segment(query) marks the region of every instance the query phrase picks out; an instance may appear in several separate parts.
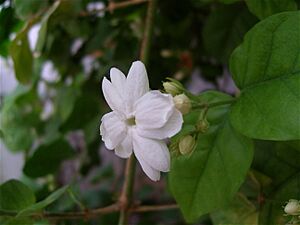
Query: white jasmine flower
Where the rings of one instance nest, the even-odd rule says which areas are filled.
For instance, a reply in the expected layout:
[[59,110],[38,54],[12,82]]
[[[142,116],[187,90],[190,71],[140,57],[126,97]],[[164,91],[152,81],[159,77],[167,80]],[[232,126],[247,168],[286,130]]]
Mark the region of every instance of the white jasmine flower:
[[102,87],[104,96],[110,107],[113,111],[104,115],[101,121],[100,132],[105,145],[108,149],[115,150],[115,154],[123,158],[129,158],[133,151],[142,168],[149,178],[155,181],[160,180],[160,171],[164,172],[168,172],[170,168],[170,154],[164,139],[171,137],[180,131],[183,121],[181,113],[175,107],[171,94],[163,94],[158,91],[150,91],[147,73],[144,65],[141,61],[137,61],[132,64],[127,77],[119,70],[115,68],[110,69],[110,74],[111,82],[104,77]]

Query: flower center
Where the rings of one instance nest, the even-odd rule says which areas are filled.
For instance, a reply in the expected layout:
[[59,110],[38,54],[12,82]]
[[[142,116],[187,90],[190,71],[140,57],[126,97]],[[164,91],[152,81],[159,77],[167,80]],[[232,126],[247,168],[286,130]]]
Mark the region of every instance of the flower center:
[[127,125],[132,126],[136,125],[135,117],[132,117],[128,119],[127,118],[126,123]]

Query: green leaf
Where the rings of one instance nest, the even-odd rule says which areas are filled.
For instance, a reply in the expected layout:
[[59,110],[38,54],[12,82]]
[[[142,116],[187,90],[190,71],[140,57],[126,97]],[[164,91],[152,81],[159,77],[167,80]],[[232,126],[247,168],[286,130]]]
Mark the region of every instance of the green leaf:
[[27,34],[30,25],[26,25],[24,29],[20,31],[12,42],[10,48],[10,54],[12,58],[14,65],[14,69],[15,75],[17,79],[20,83],[27,84],[31,83],[33,74],[33,58],[29,45]]
[[28,150],[31,146],[36,135],[35,133],[35,129],[38,125],[39,121],[39,117],[41,110],[41,105],[38,99],[37,95],[34,90],[28,88],[20,85],[16,89],[16,90],[5,98],[3,107],[1,110],[1,127],[3,134],[3,139],[5,144],[10,151]]
[[62,124],[61,129],[64,133],[68,130],[81,129],[85,127],[86,125],[88,126],[92,119],[94,119],[96,116],[100,114],[100,110],[97,106],[98,103],[99,105],[99,99],[95,97],[96,96],[91,93],[83,93],[83,94],[79,96],[76,100],[72,109],[73,109],[66,121]]
[[60,1],[56,1],[47,11],[44,15],[41,22],[41,28],[40,28],[37,42],[35,51],[36,51],[39,55],[42,50],[44,46],[46,39],[48,27],[48,23],[49,19],[51,16],[55,11],[60,4]]
[[18,211],[30,206],[35,203],[35,196],[32,190],[24,184],[21,182],[17,180],[9,180],[0,186],[0,208],[1,210],[14,211]]
[[300,199],[300,170],[299,173],[295,175],[289,179],[285,182],[279,185],[275,191],[270,195],[266,196],[266,203],[263,205],[259,219],[259,224],[263,225],[286,224],[287,224],[288,220],[288,218],[283,216],[285,214],[283,208],[283,207],[289,199]]
[[[253,156],[253,150],[252,141],[236,132],[232,127],[228,119],[228,112],[229,106],[224,105],[212,108],[208,112],[208,120],[210,127],[207,133],[199,134],[196,148],[190,156],[181,156],[172,159],[172,164],[169,176],[169,183],[170,189],[181,209],[186,220],[190,222],[205,214],[222,207],[228,204],[237,192],[245,177]],[[200,97],[204,102],[215,102],[233,99],[230,96],[216,92],[211,91],[202,94]],[[186,127],[196,124],[198,112],[194,112],[185,119],[184,131]]]
[[300,26],[294,26],[300,22],[300,12],[289,12],[275,15],[270,17],[259,23],[250,31],[246,35],[244,41],[233,53],[230,62],[230,68],[235,82],[241,90],[241,94],[237,101],[232,108],[230,117],[233,126],[244,135],[252,138],[268,140],[287,140],[300,139],[300,88],[300,43],[299,39],[300,35]]
[[237,4],[233,5],[221,5],[214,10],[209,16],[206,21],[203,30],[203,37],[204,45],[209,54],[213,56],[222,62],[227,64],[230,55],[234,49],[236,47],[242,42],[242,38],[247,31],[255,24],[257,20],[248,10],[243,4]]
[[65,186],[57,190],[48,196],[48,197],[41,201],[30,206],[25,209],[24,209],[18,213],[17,218],[22,217],[23,217],[30,214],[41,210],[45,208],[49,205],[51,204],[62,196],[66,191],[69,187],[70,186]]
[[17,15],[22,19],[28,19],[39,12],[41,10],[47,7],[48,3],[48,1],[46,0],[15,0],[13,1],[16,12]]
[[290,11],[297,10],[297,5],[295,1],[293,0],[246,0],[246,3],[250,11],[260,19],[262,20],[263,19],[274,14],[285,11]]
[[60,165],[62,161],[66,160],[74,155],[74,151],[70,145],[64,139],[60,138],[50,143],[39,146],[35,151],[33,155],[27,160],[23,169],[23,172],[27,175],[34,178],[44,176],[56,172]]
[[74,85],[68,86],[63,85],[58,91],[57,96],[55,103],[57,109],[57,113],[59,117],[60,117],[62,121],[66,121],[72,112],[75,104],[76,99],[78,96],[80,91],[78,90],[79,88]]

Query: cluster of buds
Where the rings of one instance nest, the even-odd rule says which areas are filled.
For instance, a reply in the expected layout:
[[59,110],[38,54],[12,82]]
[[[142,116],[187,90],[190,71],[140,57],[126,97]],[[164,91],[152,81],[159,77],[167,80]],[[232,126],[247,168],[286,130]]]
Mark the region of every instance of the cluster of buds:
[[174,103],[176,108],[184,115],[190,112],[192,106],[190,100],[184,93],[185,90],[182,84],[178,81],[174,79],[170,78],[167,79],[170,81],[164,82],[163,81],[163,86],[166,92],[167,93],[171,94],[173,97]]
[[[190,155],[195,149],[197,144],[196,140],[198,137],[198,133],[204,133],[208,130],[209,126],[206,116],[207,109],[204,109],[201,113],[199,117],[198,121],[193,132],[182,137],[178,140],[171,144],[171,148],[176,154],[185,155]],[[176,108],[184,115],[190,112],[192,107],[191,99],[186,95],[188,95],[184,87],[180,82],[176,80],[171,78],[167,78],[168,80],[167,82],[163,82],[163,85],[165,92],[170,94],[173,96],[173,100]]]

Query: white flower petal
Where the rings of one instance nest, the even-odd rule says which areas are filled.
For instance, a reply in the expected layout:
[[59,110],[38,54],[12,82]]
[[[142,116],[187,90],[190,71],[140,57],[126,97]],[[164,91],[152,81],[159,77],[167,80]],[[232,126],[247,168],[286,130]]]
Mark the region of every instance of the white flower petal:
[[117,111],[121,114],[125,112],[125,107],[122,98],[119,93],[115,87],[108,79],[104,77],[102,84],[102,88],[105,99],[108,104],[112,110]]
[[136,132],[133,132],[133,149],[136,156],[139,161],[144,161],[150,166],[154,169],[165,172],[168,172],[170,168],[170,156],[169,151],[166,145],[163,141],[150,139],[139,136]]
[[160,171],[153,169],[147,162],[140,158],[139,161],[140,164],[143,170],[148,177],[153,181],[158,181],[160,178]]
[[133,62],[128,74],[126,82],[126,99],[129,99],[128,103],[131,110],[132,112],[135,102],[146,93],[149,91],[149,83],[147,73],[144,64],[140,61],[136,61],[134,62]]
[[158,91],[150,91],[137,101],[136,106],[136,113],[135,117],[137,126],[142,129],[149,129],[160,128],[164,126],[167,122],[175,109],[173,100],[171,95],[167,94],[163,94]]
[[174,111],[167,122],[163,127],[154,129],[142,129],[137,126],[137,131],[139,135],[144,137],[147,138],[158,139],[163,140],[161,139],[169,138],[173,136],[178,133],[181,129],[183,121],[182,114],[176,109],[174,109]]
[[121,120],[118,114],[114,112],[112,112],[105,114],[102,118],[102,122],[100,126],[100,133],[102,136],[102,140],[104,141],[105,145],[107,148],[112,150],[122,142],[126,136],[126,127],[125,123]]
[[116,147],[115,150],[115,154],[120,157],[123,158],[129,158],[132,153],[133,146],[132,145],[132,139],[130,135],[128,133],[127,135],[121,144]]
[[111,68],[110,73],[111,82],[115,88],[118,93],[119,93],[121,98],[124,96],[125,90],[126,77],[125,76],[123,73],[123,72],[116,68]]

